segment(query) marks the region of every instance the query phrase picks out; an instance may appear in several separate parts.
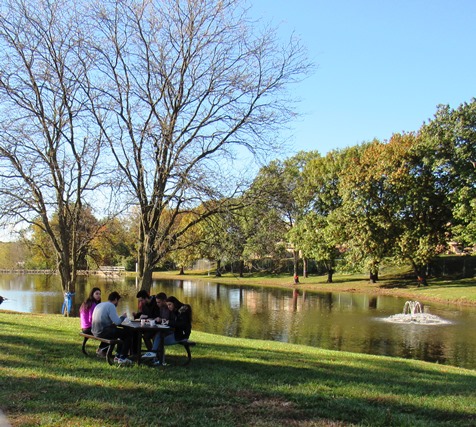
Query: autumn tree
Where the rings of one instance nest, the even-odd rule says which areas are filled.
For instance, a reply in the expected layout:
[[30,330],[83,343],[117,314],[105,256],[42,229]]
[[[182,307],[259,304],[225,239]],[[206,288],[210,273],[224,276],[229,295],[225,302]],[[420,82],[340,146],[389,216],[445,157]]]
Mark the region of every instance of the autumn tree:
[[18,241],[12,242],[0,242],[0,268],[13,270],[16,269],[21,269],[26,268],[25,261],[27,257],[28,250],[22,242]]
[[[189,229],[213,213],[222,211],[222,204],[235,197],[244,188],[241,184],[246,169],[236,164],[235,159],[249,163],[251,156],[267,155],[274,148],[278,129],[293,117],[292,103],[287,90],[290,84],[300,80],[310,69],[301,46],[293,37],[282,47],[277,41],[276,32],[268,28],[260,29],[248,17],[240,2],[233,0],[164,0],[132,1],[103,1],[89,14],[90,30],[89,42],[94,52],[96,69],[90,76],[90,100],[97,122],[109,144],[125,185],[122,194],[140,208],[140,229],[138,237],[138,271],[142,289],[150,290],[153,268],[173,249],[177,239]],[[182,213],[193,215],[194,219],[183,226],[175,227]],[[211,210],[197,211],[196,206],[208,206]]]
[[448,229],[451,219],[451,206],[446,189],[435,170],[436,151],[432,145],[428,145],[425,137],[418,133],[394,134],[386,147],[394,153],[389,158],[393,166],[387,178],[389,183],[387,190],[392,193],[394,215],[392,220],[396,230],[394,247],[399,258],[410,262],[420,284],[427,285],[427,270],[430,260],[438,254],[439,248],[444,247],[447,241]]
[[115,217],[107,221],[103,221],[101,226],[98,230],[91,242],[88,254],[88,259],[93,268],[103,265],[110,266],[123,266],[127,268],[135,264],[135,235],[132,236],[125,220],[121,218]]

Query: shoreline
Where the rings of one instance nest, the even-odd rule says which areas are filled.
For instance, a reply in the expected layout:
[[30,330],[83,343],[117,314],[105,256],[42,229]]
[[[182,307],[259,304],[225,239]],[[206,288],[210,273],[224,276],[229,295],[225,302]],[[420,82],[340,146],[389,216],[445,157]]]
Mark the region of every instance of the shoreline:
[[343,276],[338,276],[333,283],[326,283],[324,276],[311,276],[307,278],[300,278],[300,284],[292,284],[292,277],[278,276],[274,277],[246,277],[242,278],[224,273],[222,277],[211,276],[192,272],[181,275],[175,272],[153,272],[153,279],[184,280],[195,280],[232,285],[249,286],[259,286],[292,289],[315,292],[333,292],[360,293],[387,296],[391,296],[430,303],[449,304],[468,306],[476,306],[476,279],[455,280],[450,282],[442,281],[430,282],[428,287],[420,287],[407,280],[383,277],[376,283],[370,283],[367,278],[354,276],[349,277]]

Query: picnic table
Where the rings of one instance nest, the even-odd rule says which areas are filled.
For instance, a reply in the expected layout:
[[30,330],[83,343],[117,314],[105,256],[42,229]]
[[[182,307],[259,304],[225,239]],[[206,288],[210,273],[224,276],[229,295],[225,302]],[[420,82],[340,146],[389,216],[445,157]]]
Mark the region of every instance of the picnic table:
[[163,360],[165,360],[164,337],[174,331],[174,328],[167,325],[157,324],[151,326],[147,320],[143,325],[140,320],[129,320],[128,322],[124,322],[118,326],[131,329],[135,336],[133,342],[137,345],[133,352],[137,355],[137,363],[140,364],[141,363],[142,341],[144,334],[149,332],[160,333],[161,335],[160,346],[157,354],[163,355]]
[[[142,346],[142,342],[144,334],[149,332],[160,333],[161,335],[160,345],[158,353],[162,355],[162,361],[165,361],[165,354],[164,339],[166,335],[174,331],[173,327],[166,325],[156,324],[152,327],[147,321],[142,325],[140,320],[129,320],[117,326],[132,330],[133,340],[135,347],[132,352],[137,355],[137,363],[141,364]],[[107,362],[112,365],[114,357],[113,354],[114,347],[120,342],[120,339],[107,339],[84,333],[79,333],[84,339],[82,347],[82,352],[87,356],[86,344],[89,339],[100,341],[109,345],[106,357]],[[188,365],[191,361],[191,347],[195,346],[196,343],[187,339],[179,342],[176,344],[183,346],[187,353],[187,361],[182,365]]]

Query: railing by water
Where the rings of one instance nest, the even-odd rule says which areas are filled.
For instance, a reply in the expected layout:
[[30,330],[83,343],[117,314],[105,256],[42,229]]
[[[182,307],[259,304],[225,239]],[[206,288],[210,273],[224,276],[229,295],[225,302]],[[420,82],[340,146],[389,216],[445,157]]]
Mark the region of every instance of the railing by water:
[[[117,276],[121,275],[125,273],[125,267],[117,266],[100,266],[98,270],[78,270],[77,275],[101,275],[109,277],[110,276]],[[53,269],[43,269],[39,270],[33,269],[0,269],[0,274],[39,274],[54,275],[58,273],[58,271]]]

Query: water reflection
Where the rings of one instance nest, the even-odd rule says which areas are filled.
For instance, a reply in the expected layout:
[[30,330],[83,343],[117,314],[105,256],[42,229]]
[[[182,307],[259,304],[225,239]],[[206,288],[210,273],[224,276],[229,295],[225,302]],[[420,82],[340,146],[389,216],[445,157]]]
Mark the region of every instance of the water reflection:
[[[174,281],[155,281],[152,290],[153,294],[162,291],[192,305],[194,313],[193,329],[227,336],[282,341],[338,350],[411,358],[476,369],[476,309],[434,304],[424,309],[453,323],[446,325],[415,325],[386,323],[381,320],[397,313],[401,313],[406,299],[349,293],[318,293],[302,291],[295,289],[273,289],[257,287],[244,287],[186,280]],[[63,302],[63,297],[57,276],[28,275],[20,276],[0,275],[0,294],[8,299],[0,308],[24,312],[59,313]],[[73,306],[73,315],[77,313],[81,303],[92,287],[99,286],[102,290],[104,300],[112,290],[117,290],[123,297],[118,310],[130,313],[136,310],[137,302],[135,296],[138,290],[133,279],[106,280],[97,277],[81,278],[78,284]]]

